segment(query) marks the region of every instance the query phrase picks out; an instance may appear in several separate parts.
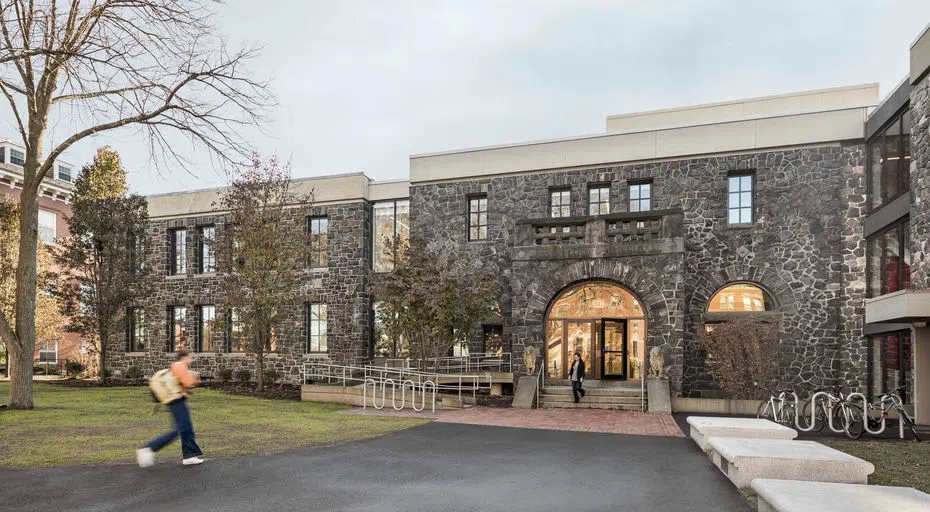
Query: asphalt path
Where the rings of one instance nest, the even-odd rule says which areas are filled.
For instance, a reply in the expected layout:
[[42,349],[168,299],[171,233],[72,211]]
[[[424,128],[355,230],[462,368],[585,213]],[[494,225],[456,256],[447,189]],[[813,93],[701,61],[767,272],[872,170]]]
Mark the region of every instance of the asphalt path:
[[156,467],[142,469],[130,464],[37,469],[0,469],[0,511],[164,511],[168,510],[275,511],[472,511],[749,511],[739,493],[688,438],[660,437],[433,423],[374,439],[271,455],[211,459],[201,466],[181,467],[178,444],[165,448]]

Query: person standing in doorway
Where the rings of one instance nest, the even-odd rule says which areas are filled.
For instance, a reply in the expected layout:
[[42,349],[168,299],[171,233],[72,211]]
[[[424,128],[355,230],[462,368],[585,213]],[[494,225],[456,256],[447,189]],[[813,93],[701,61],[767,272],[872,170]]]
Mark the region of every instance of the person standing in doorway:
[[579,403],[580,397],[584,397],[585,391],[582,386],[583,384],[585,373],[585,364],[581,358],[581,354],[579,352],[575,352],[572,365],[570,371],[570,377],[573,395],[574,399],[574,403]]
[[189,367],[193,360],[189,350],[179,350],[176,355],[176,361],[171,365],[169,378],[174,378],[179,386],[174,397],[167,404],[173,418],[174,429],[154,439],[137,451],[137,462],[142,467],[148,467],[153,465],[155,461],[155,453],[173,441],[180,435],[183,460],[182,465],[196,465],[205,462],[201,457],[203,453],[195,440],[195,435],[187,402],[191,389],[200,383],[199,376],[190,371]]

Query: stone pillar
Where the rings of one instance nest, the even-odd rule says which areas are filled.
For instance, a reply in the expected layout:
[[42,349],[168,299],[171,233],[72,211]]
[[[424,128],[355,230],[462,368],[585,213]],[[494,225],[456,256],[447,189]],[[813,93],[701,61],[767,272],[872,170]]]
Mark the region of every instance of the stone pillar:
[[915,327],[912,342],[912,352],[913,372],[912,379],[914,383],[914,395],[913,400],[915,407],[915,419],[918,424],[930,425],[930,327]]

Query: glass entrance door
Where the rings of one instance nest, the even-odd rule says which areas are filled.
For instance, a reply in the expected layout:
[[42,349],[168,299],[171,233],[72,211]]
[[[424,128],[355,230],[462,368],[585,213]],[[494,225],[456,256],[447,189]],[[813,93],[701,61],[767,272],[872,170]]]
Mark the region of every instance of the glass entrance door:
[[626,338],[626,320],[610,319],[605,319],[601,321],[602,359],[602,377],[606,379],[619,379],[624,380],[628,377],[626,373],[627,363]]
[[567,320],[565,324],[567,347],[568,349],[564,355],[566,359],[563,368],[565,368],[565,378],[569,378],[568,373],[572,363],[575,352],[579,352],[584,363],[590,378],[595,378],[594,354],[595,346],[594,339],[596,331],[594,321],[587,320],[583,321],[575,321]]

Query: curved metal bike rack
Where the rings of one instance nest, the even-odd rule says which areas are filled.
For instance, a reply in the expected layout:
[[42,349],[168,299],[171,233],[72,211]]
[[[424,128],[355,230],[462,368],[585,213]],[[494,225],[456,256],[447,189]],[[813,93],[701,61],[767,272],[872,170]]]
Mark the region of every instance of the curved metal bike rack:
[[[399,411],[404,409],[406,405],[406,389],[408,385],[411,387],[411,405],[414,411],[419,412],[424,411],[426,404],[427,396],[432,386],[432,403],[431,410],[435,413],[435,398],[438,391],[437,384],[431,380],[423,380],[419,384],[410,379],[405,379],[399,383],[393,379],[387,378],[380,381],[381,395],[381,404],[377,402],[377,392],[379,385],[379,381],[372,377],[369,377],[364,380],[363,386],[363,408],[367,408],[368,402],[368,387],[370,382],[372,390],[372,397],[371,404],[375,409],[380,410],[384,408],[386,404],[386,390],[389,383],[392,389],[392,409]],[[401,403],[398,405],[396,401],[396,389],[399,384],[401,387]],[[419,407],[417,407],[416,400],[417,390],[418,384],[421,391],[421,402]]]
[[825,391],[821,391],[814,394],[811,398],[811,425],[814,426],[816,419],[816,400],[818,396],[823,395],[828,396],[826,407],[827,425],[833,433],[844,433],[844,429],[834,427],[832,422],[833,418],[833,409],[834,405],[830,399],[829,401],[830,393]]
[[[880,426],[877,430],[872,430],[869,425],[869,419],[871,418],[871,414],[866,411],[872,408],[872,406],[867,397],[862,393],[857,392],[849,394],[848,399],[851,401],[854,396],[862,400],[863,404],[863,418],[864,430],[871,435],[880,435],[886,430],[886,418],[884,414],[882,416]],[[905,439],[904,428],[904,422],[899,418],[899,439]]]

